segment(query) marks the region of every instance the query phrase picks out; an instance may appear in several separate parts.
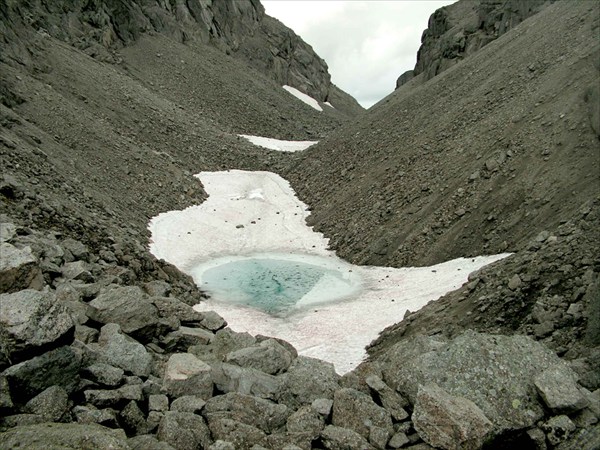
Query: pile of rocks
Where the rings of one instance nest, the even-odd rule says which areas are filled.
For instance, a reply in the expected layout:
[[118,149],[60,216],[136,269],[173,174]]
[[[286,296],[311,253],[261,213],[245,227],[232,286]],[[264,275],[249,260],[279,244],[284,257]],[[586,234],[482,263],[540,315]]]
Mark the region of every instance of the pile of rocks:
[[290,344],[278,339],[233,332],[215,312],[197,312],[189,305],[197,301],[165,280],[140,281],[106,251],[99,256],[79,241],[23,228],[6,221],[2,225],[2,254],[0,308],[0,382],[1,440],[7,448],[53,446],[76,449],[91,444],[94,448],[175,449],[295,449],[478,448],[513,441],[535,448],[585,448],[598,440],[599,391],[591,392],[576,383],[577,376],[559,357],[531,338],[496,336],[468,332],[451,339],[421,336],[401,341],[376,362],[369,362],[341,378],[330,363],[301,356]]

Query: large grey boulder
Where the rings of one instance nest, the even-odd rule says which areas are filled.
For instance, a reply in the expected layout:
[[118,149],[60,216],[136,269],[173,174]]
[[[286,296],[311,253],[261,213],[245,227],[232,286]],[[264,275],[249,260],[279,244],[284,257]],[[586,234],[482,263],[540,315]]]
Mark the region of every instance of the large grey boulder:
[[370,396],[359,391],[349,388],[337,390],[334,395],[333,406],[332,424],[336,426],[351,429],[368,440],[372,426],[386,430],[391,435],[393,432],[393,426],[391,416],[389,412],[375,403]]
[[0,433],[0,440],[2,448],[11,449],[15,448],[32,449],[96,449],[129,450],[123,430],[115,430],[95,424],[61,423],[44,423],[44,424],[16,427],[4,433]]
[[56,301],[55,295],[51,292],[41,292],[34,290],[23,290],[15,293],[0,295],[0,349],[13,363],[21,361],[49,350],[71,342],[75,329],[75,325],[67,309]]
[[209,428],[215,440],[220,440],[229,442],[233,444],[235,449],[241,450],[250,449],[255,445],[259,445],[265,442],[266,436],[264,432],[257,428],[234,420],[223,418],[215,418],[209,421]]
[[238,333],[228,328],[217,330],[212,341],[207,345],[198,345],[190,347],[187,351],[194,354],[204,361],[208,362],[213,361],[222,362],[227,354],[233,351],[256,345],[256,338],[247,333]]
[[310,404],[315,400],[321,398],[327,398],[332,399],[334,393],[339,387],[338,381],[340,377],[335,371],[333,364],[320,360],[302,356],[298,356],[294,361],[286,373],[280,376],[284,381],[277,400],[293,409],[296,409],[301,406]]
[[224,393],[235,392],[254,396],[267,399],[275,400],[282,386],[283,381],[281,377],[270,375],[258,370],[249,368],[245,368],[230,364],[222,363],[212,363],[212,378],[218,390]]
[[435,383],[451,395],[465,398],[474,402],[494,425],[494,433],[530,427],[544,415],[544,408],[537,393],[533,380],[536,375],[561,362],[555,354],[541,344],[526,336],[505,336],[481,334],[469,330],[446,344],[434,338],[416,337],[399,343],[392,347],[380,361],[385,382],[415,404],[419,385]]
[[483,444],[486,437],[492,429],[492,424],[478,407],[471,401],[461,397],[452,396],[435,384],[428,384],[419,388],[412,418],[415,429],[423,440],[434,447],[449,450],[478,450]]
[[225,361],[243,367],[253,368],[272,375],[281,373],[288,369],[292,361],[292,354],[274,339],[268,339],[261,342],[256,346],[249,347],[231,352],[227,355]]
[[190,324],[199,324],[204,318],[203,314],[195,310],[190,306],[173,297],[151,297],[149,301],[156,306],[159,315],[166,318],[175,317],[183,324],[189,325]]
[[211,398],[213,391],[213,382],[211,376],[211,367],[190,353],[177,353],[170,356],[165,368],[163,389],[171,397],[179,397],[187,395],[195,395],[205,399]]
[[154,333],[159,321],[158,310],[156,306],[150,301],[148,295],[143,292],[142,289],[136,286],[113,286],[102,289],[99,295],[89,303],[88,317],[91,319],[102,324],[114,323],[119,324],[124,333],[139,335],[144,337],[150,336]]
[[37,258],[29,246],[20,249],[6,242],[0,243],[0,292],[15,292],[24,289],[42,289],[44,282]]
[[290,413],[286,406],[255,397],[236,393],[230,393],[213,397],[207,401],[202,413],[209,421],[219,418],[226,418],[247,424],[258,428],[266,433],[271,433],[284,425]]
[[124,375],[124,370],[104,363],[95,363],[82,370],[82,374],[85,378],[107,387],[117,387],[121,382]]
[[158,441],[156,437],[152,435],[147,434],[133,437],[128,439],[127,442],[131,450],[177,450],[172,446],[165,442]]
[[168,411],[164,416],[160,423],[157,433],[157,438],[161,441],[165,442],[179,450],[196,450],[200,448],[207,448],[211,441],[209,428],[202,417],[193,413]]
[[151,373],[152,365],[152,358],[143,345],[126,335],[122,334],[119,325],[112,323],[102,327],[97,347],[99,352],[107,363],[111,365],[122,369],[137,376],[147,376]]
[[540,395],[547,406],[555,413],[571,413],[582,409],[588,405],[588,401],[583,395],[577,386],[575,373],[565,364],[558,364],[547,369],[534,378],[535,385]]
[[325,427],[321,435],[321,441],[326,449],[331,450],[352,450],[356,449],[367,450],[375,450],[375,447],[369,444],[367,440],[359,434],[352,430],[331,425]]
[[77,388],[80,380],[79,373],[82,363],[82,353],[74,348],[64,346],[10,367],[3,372],[9,386],[12,401],[19,404],[23,404],[46,389],[54,385],[62,387],[70,394]]
[[208,344],[214,339],[214,334],[211,332],[201,328],[193,328],[181,326],[178,329],[167,334],[161,341],[166,351],[170,352],[175,351],[187,351],[190,347],[198,345],[199,346],[203,346]]
[[288,417],[287,422],[287,430],[290,432],[295,432],[299,433],[302,432],[309,433],[313,439],[319,436],[325,425],[324,417],[320,414],[311,406],[302,406],[295,412]]
[[397,421],[402,421],[408,418],[408,414],[404,408],[404,407],[408,406],[408,402],[392,389],[379,377],[375,375],[366,377],[365,381],[382,406],[391,413],[393,419]]
[[53,422],[59,421],[67,411],[69,407],[69,401],[68,394],[65,389],[59,386],[51,386],[43,391],[35,397],[30,400],[25,406],[24,410],[29,413],[41,415],[46,421]]
[[107,389],[93,389],[85,390],[84,394],[86,402],[95,406],[98,408],[119,408],[132,401],[141,401],[143,398],[142,386],[138,384],[129,384],[116,389],[109,390]]

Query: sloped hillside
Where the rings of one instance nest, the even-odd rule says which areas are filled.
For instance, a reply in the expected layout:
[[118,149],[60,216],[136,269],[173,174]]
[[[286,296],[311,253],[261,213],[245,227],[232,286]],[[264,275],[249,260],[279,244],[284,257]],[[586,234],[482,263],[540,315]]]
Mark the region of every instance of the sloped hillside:
[[456,257],[518,250],[542,230],[554,228],[571,217],[580,205],[599,194],[598,86],[600,42],[598,38],[600,19],[597,2],[578,1],[553,4],[463,61],[423,84],[409,82],[372,108],[367,116],[342,128],[333,136],[299,156],[287,175],[305,202],[313,208],[311,224],[331,238],[332,245],[340,255],[357,263],[403,265],[426,265]]

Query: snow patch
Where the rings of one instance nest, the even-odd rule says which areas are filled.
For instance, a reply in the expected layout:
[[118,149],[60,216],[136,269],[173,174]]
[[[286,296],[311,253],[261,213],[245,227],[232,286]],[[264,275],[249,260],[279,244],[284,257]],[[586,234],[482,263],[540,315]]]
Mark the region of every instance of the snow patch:
[[319,111],[324,111],[317,100],[302,92],[297,89],[287,85],[284,85],[283,88],[284,89],[308,105],[315,109]]
[[318,143],[318,141],[289,141],[257,136],[239,134],[239,136],[246,139],[255,145],[272,150],[287,152],[295,152],[304,150],[313,145]]
[[335,107],[329,102],[324,102],[324,104],[330,107],[335,109]]
[[273,173],[233,170],[221,172],[203,172],[198,175],[210,197],[203,204],[182,210],[164,213],[152,219],[148,225],[152,235],[150,250],[156,257],[164,259],[192,276],[199,286],[203,287],[203,276],[207,271],[230,263],[254,258],[283,259],[320,265],[347,275],[348,293],[331,301],[330,294],[336,292],[338,280],[325,277],[317,283],[283,314],[274,315],[228,300],[231,293],[215,291],[212,298],[195,306],[198,311],[213,310],[223,316],[233,330],[280,337],[292,343],[301,354],[332,362],[339,373],[345,373],[356,367],[365,357],[364,348],[386,327],[402,320],[406,310],[415,311],[466,282],[469,273],[505,257],[509,254],[457,259],[431,267],[397,269],[393,268],[349,265],[328,249],[328,239],[306,226],[307,208],[295,195],[287,181]]

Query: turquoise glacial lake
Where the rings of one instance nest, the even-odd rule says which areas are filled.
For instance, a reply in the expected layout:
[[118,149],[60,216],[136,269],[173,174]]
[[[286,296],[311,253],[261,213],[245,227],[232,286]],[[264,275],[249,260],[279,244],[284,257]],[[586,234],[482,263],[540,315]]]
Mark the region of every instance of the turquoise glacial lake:
[[199,285],[217,300],[242,304],[273,315],[281,316],[299,308],[333,301],[350,296],[359,290],[360,282],[357,275],[353,274],[348,265],[323,257],[304,255],[291,256],[287,254],[283,257],[234,257],[221,259],[220,263],[214,263],[197,270],[196,280],[201,279]]

